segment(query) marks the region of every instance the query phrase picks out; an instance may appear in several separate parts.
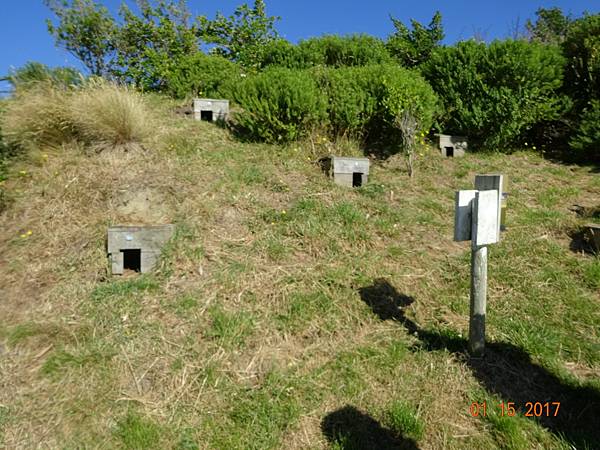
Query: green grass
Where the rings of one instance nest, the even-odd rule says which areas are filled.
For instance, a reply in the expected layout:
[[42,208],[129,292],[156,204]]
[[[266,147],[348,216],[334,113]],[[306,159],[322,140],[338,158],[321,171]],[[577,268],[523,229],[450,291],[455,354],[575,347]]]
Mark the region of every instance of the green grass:
[[161,448],[160,440],[162,432],[161,427],[156,424],[152,421],[142,417],[132,412],[130,412],[118,422],[114,433],[118,438],[125,449],[132,450],[157,449]]
[[416,411],[414,407],[401,401],[396,401],[387,408],[386,415],[386,422],[392,430],[400,435],[408,436],[418,441],[418,440],[422,438],[424,433],[424,425],[418,416],[418,411]]
[[210,326],[206,332],[206,334],[220,345],[226,347],[231,348],[243,346],[247,337],[254,331],[254,322],[250,313],[241,311],[237,312],[228,312],[218,306],[214,306],[209,309],[209,313],[211,321]]
[[106,348],[99,348],[95,345],[93,345],[69,351],[62,349],[53,352],[46,360],[41,368],[41,372],[45,375],[56,378],[63,376],[70,369],[99,370],[108,365],[111,358],[116,354],[113,350]]

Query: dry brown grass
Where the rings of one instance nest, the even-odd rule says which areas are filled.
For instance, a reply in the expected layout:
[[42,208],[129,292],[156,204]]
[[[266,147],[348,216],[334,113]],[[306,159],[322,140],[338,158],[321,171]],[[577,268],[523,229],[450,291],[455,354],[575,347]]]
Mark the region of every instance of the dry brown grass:
[[85,87],[76,91],[72,97],[69,106],[69,114],[78,132],[79,137],[85,142],[97,147],[112,147],[144,142],[153,133],[155,124],[154,116],[146,105],[145,101],[141,95],[132,89],[125,86],[120,86],[103,81],[94,81],[88,83]]
[[26,149],[51,146],[57,147],[77,140],[97,150],[118,147],[127,149],[143,143],[156,132],[154,116],[141,95],[128,87],[120,86],[101,80],[90,80],[83,86],[69,90],[58,88],[50,84],[39,84],[38,86],[17,92],[15,96],[7,102],[6,110],[3,114],[1,128],[7,143]]
[[69,106],[70,93],[64,90],[59,90],[49,84],[41,83],[37,86],[28,90],[18,91],[12,99],[6,102],[5,111],[2,116],[1,128],[5,141],[9,144],[29,149],[34,148],[39,145],[52,146],[59,146],[70,141],[74,138],[75,130],[71,117]]

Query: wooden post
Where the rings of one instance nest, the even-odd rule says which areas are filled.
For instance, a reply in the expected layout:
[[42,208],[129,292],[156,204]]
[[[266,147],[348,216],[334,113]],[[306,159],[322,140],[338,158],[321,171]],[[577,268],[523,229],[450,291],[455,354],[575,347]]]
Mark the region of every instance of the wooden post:
[[470,304],[469,333],[469,351],[472,357],[483,357],[485,349],[485,328],[487,285],[487,265],[488,245],[498,242],[500,227],[500,206],[502,182],[502,175],[478,175],[476,179],[476,190],[469,190],[457,191],[455,199],[455,220],[454,241],[466,241],[471,240],[471,281]]
[[469,352],[474,357],[482,357],[485,349],[485,328],[486,306],[487,284],[487,256],[488,250],[486,245],[478,246],[473,241],[471,259],[471,284],[470,307],[469,332]]
[[469,332],[469,352],[474,357],[482,357],[485,349],[485,328],[487,285],[487,263],[488,245],[497,242],[498,220],[498,206],[499,190],[486,190],[484,191],[476,191],[475,197],[471,203],[472,210],[471,239],[472,246],[471,269],[471,284]]

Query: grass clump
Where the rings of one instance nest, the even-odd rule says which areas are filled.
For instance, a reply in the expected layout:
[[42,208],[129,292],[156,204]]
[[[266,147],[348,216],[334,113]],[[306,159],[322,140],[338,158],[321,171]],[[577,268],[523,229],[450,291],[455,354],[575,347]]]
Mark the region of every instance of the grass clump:
[[72,121],[76,128],[80,139],[93,146],[110,147],[135,143],[140,143],[150,136],[152,129],[152,122],[149,118],[149,113],[141,95],[129,88],[102,81],[91,82],[85,87],[75,92],[71,99],[69,110]]
[[250,335],[254,327],[254,322],[252,317],[241,312],[235,313],[229,313],[217,305],[209,310],[211,321],[211,325],[207,332],[207,335],[217,341],[221,345],[228,348],[244,346],[243,345],[248,335]]
[[32,145],[37,146],[42,145],[54,147],[73,140],[75,135],[75,127],[71,119],[69,108],[69,99],[72,94],[66,90],[58,89],[49,84],[41,83],[35,87],[25,90],[18,90],[12,99],[7,103],[0,127],[2,131],[4,141],[9,145],[28,150]]
[[418,412],[410,405],[401,401],[395,401],[388,409],[386,415],[386,420],[390,428],[399,435],[408,436],[417,440],[422,439],[424,432],[424,425],[418,416]]
[[70,142],[79,141],[98,149],[141,143],[151,135],[152,126],[148,109],[141,95],[131,89],[104,81],[96,81],[92,80],[81,87],[74,89],[60,88],[48,83],[40,83],[34,87],[18,90],[13,98],[7,104],[0,125],[5,143],[26,150],[33,146],[59,147]]
[[124,448],[133,450],[138,449],[146,449],[161,448],[160,442],[161,430],[159,426],[154,423],[147,420],[134,413],[130,412],[121,420],[117,423],[116,435],[120,440]]

